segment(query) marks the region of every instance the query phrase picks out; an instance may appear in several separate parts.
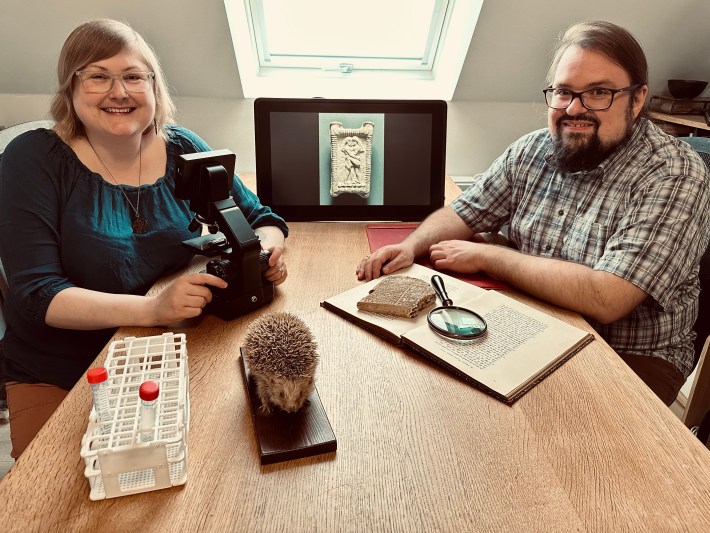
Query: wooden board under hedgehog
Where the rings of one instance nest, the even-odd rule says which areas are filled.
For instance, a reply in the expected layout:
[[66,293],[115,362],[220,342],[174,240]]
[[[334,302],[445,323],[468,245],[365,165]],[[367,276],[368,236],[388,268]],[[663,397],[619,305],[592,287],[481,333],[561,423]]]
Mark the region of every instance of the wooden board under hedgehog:
[[288,313],[272,313],[263,316],[251,325],[241,349],[240,364],[248,398],[262,465],[333,452],[337,450],[337,442],[314,382],[314,375],[318,360],[315,341],[307,325],[296,316]]

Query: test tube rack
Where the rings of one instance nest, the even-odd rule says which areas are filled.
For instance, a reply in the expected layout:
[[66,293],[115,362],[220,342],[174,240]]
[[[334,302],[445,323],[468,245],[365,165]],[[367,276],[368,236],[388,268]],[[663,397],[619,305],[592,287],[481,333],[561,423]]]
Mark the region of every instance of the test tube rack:
[[[80,455],[85,461],[84,473],[90,483],[90,500],[99,500],[161,489],[184,484],[187,479],[187,435],[189,427],[188,361],[185,334],[165,333],[159,336],[141,337],[129,337],[111,343],[104,365],[108,372],[108,396],[112,415],[109,421],[99,422],[92,406],[86,433],[82,438]],[[150,380],[160,385],[155,427],[143,431],[140,427],[140,407],[139,388],[142,382]],[[141,433],[152,431],[152,441],[141,443]]]

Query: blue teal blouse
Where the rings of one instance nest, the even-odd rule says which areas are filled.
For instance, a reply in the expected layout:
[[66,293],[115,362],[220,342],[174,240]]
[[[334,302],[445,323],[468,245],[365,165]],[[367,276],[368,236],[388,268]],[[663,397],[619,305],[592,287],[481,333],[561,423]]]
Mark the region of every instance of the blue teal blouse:
[[[9,290],[3,309],[8,326],[3,343],[8,381],[52,383],[69,391],[115,332],[115,328],[87,331],[54,328],[45,324],[46,312],[53,297],[62,290],[74,286],[108,293],[142,295],[160,278],[184,267],[193,255],[181,245],[181,241],[199,235],[199,230],[191,234],[187,228],[193,216],[186,202],[173,196],[177,161],[179,154],[207,151],[211,148],[194,133],[173,125],[169,130],[166,174],[154,183],[140,186],[140,214],[148,223],[147,233],[135,234],[132,230],[132,210],[120,188],[88,169],[52,130],[38,129],[19,136],[8,145],[0,161],[0,256],[8,278]],[[252,227],[277,226],[287,235],[288,229],[284,221],[267,207],[234,176],[232,195]],[[135,207],[139,188],[122,185],[123,189]]]

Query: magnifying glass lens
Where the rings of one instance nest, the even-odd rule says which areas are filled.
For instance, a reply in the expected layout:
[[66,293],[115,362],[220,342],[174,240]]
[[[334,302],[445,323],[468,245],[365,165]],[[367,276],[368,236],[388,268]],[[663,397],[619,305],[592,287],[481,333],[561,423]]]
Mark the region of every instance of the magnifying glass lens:
[[448,337],[459,338],[471,338],[479,335],[484,332],[486,328],[486,324],[480,316],[473,312],[463,308],[451,307],[443,307],[432,310],[429,315],[429,323],[436,331]]

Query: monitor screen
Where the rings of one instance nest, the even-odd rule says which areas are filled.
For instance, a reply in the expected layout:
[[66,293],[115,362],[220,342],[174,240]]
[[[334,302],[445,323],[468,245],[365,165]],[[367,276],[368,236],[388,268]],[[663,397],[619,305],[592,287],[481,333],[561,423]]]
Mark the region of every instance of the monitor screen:
[[258,98],[254,103],[257,192],[262,202],[288,221],[340,220],[367,221],[418,221],[443,205],[447,109],[445,101],[384,100],[290,99]]

